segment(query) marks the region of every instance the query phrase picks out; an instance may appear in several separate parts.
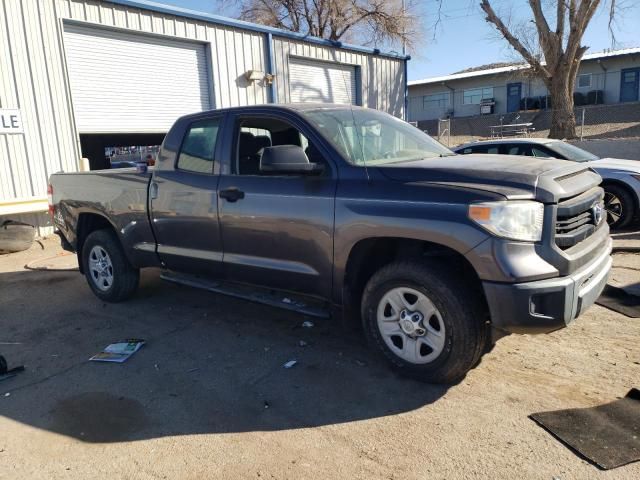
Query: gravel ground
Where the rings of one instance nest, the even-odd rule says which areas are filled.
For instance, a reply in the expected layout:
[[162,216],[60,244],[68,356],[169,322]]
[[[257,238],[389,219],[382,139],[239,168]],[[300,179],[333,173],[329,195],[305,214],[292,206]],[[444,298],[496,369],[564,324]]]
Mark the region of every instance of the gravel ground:
[[[0,257],[0,352],[13,364],[25,363],[28,371],[0,383],[0,479],[108,479],[294,478],[430,479],[445,478],[640,479],[640,462],[604,472],[578,457],[527,417],[537,411],[599,405],[625,395],[631,387],[640,387],[640,319],[631,319],[596,305],[567,329],[544,336],[511,336],[503,339],[462,382],[449,388],[422,384],[396,377],[365,348],[358,334],[346,334],[327,321],[315,321],[314,328],[301,328],[303,316],[161,282],[158,270],[144,272],[139,293],[130,302],[115,305],[100,303],[76,271],[26,271],[23,266],[73,267],[73,257],[62,256],[54,238],[25,252]],[[89,363],[86,359],[109,343],[129,337],[145,338],[149,343],[124,365]],[[637,254],[616,254],[616,266],[638,266]],[[292,359],[299,361],[292,369],[283,369],[283,364]],[[620,280],[627,286],[634,278]]]

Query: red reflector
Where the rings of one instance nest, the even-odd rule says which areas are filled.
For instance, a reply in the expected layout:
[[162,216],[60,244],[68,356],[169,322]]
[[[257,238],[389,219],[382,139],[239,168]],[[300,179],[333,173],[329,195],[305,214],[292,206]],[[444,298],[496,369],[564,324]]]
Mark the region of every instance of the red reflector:
[[49,214],[53,216],[54,213],[53,188],[51,184],[49,184],[47,190],[48,204],[48,208]]

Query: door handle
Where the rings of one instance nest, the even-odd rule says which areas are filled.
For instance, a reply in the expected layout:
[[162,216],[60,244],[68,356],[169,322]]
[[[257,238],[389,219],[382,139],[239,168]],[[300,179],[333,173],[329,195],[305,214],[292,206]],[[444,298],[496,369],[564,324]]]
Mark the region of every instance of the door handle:
[[158,193],[158,184],[155,182],[151,182],[150,187],[150,199],[155,200],[153,199],[157,199]]
[[234,202],[240,199],[244,199],[245,193],[234,187],[226,189],[219,191],[219,197],[225,199],[230,202]]

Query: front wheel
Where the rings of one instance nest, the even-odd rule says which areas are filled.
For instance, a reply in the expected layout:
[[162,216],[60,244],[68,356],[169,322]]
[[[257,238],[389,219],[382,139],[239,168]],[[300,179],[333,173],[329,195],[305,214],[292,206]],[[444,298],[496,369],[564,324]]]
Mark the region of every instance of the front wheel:
[[137,288],[139,280],[139,270],[131,266],[114,232],[107,230],[98,230],[91,233],[85,240],[82,251],[83,270],[86,278],[94,294],[102,300],[115,303],[129,298]]
[[395,370],[402,374],[433,383],[456,383],[478,362],[487,342],[486,311],[478,295],[468,283],[443,269],[414,261],[399,261],[386,266],[373,275],[365,289],[362,302],[362,314],[365,333],[370,344],[383,355]]
[[604,201],[607,214],[607,220],[611,229],[619,229],[629,225],[635,214],[635,207],[633,198],[629,192],[623,187],[616,185],[607,185],[604,187],[605,191]]

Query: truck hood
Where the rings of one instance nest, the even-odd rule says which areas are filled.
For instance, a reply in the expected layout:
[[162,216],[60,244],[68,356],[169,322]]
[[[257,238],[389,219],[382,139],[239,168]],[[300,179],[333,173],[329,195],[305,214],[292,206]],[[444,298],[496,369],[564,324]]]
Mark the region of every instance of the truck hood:
[[535,157],[484,154],[478,155],[469,154],[446,157],[438,157],[408,162],[401,162],[377,167],[381,173],[391,180],[407,183],[425,183],[446,185],[480,190],[499,194],[511,199],[537,199],[544,202],[557,202],[559,198],[565,198],[579,193],[600,183],[602,178],[585,164],[561,160],[539,159]]
[[588,166],[596,170],[605,169],[610,171],[612,170],[637,174],[640,173],[640,161],[636,160],[609,158],[603,158],[601,159],[595,160],[588,162]]

